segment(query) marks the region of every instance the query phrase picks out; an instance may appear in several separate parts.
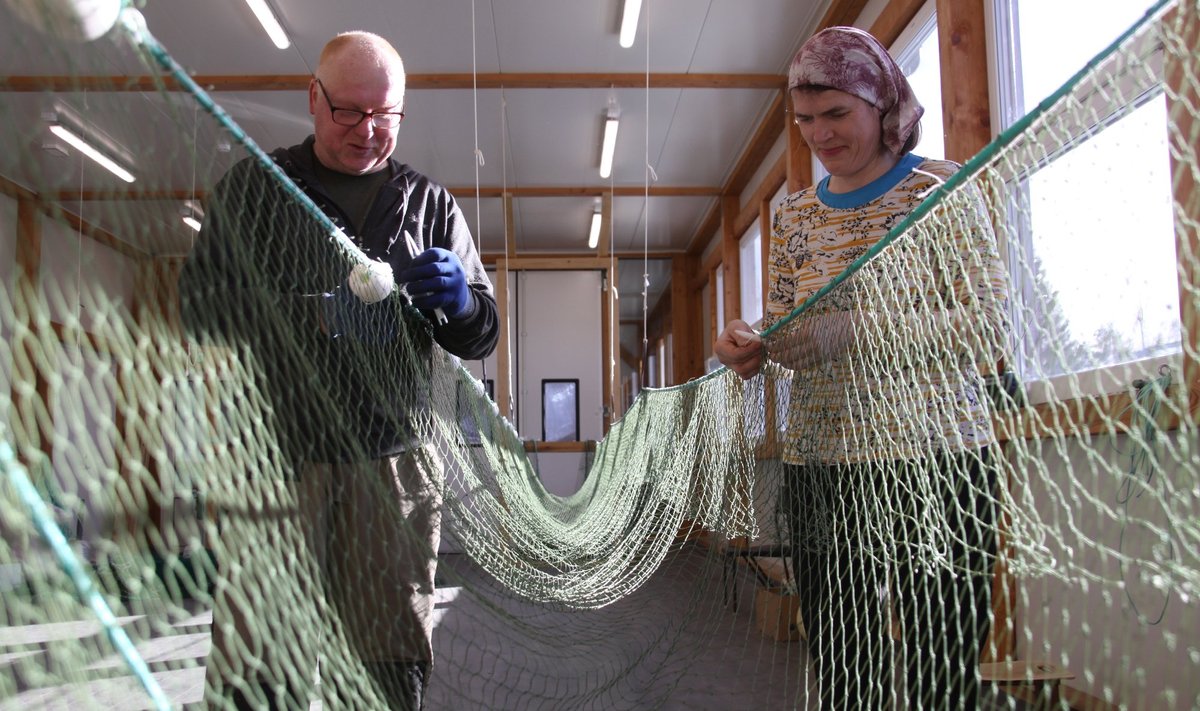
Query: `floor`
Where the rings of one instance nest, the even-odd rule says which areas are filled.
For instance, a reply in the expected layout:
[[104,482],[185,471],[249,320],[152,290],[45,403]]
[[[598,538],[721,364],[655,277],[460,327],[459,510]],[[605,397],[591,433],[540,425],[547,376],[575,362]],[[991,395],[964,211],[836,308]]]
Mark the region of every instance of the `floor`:
[[[438,655],[428,689],[427,711],[482,709],[524,711],[535,709],[713,711],[803,708],[804,642],[777,642],[761,634],[754,625],[753,582],[744,577],[738,581],[741,603],[735,612],[722,598],[720,568],[705,549],[688,546],[672,556],[645,585],[615,604],[593,611],[566,611],[515,601],[463,556],[443,558],[434,644]],[[156,625],[136,617],[119,618],[174,706],[202,708],[205,658],[210,646],[211,611],[196,609]],[[47,709],[142,709],[154,706],[115,653],[82,671],[85,682],[48,687],[26,679],[27,690],[0,702],[0,711]],[[0,628],[0,675],[12,664],[28,668],[29,656],[41,655],[50,660],[53,647],[99,636],[103,630],[93,621]]]

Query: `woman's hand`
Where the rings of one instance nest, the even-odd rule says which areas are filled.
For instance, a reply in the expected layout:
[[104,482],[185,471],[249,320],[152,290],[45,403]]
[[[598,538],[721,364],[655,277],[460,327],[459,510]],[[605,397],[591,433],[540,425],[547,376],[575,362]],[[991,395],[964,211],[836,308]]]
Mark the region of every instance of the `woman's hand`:
[[745,379],[750,379],[758,373],[762,365],[764,354],[764,347],[760,336],[743,320],[735,319],[728,324],[718,337],[714,345],[714,351],[719,361]]

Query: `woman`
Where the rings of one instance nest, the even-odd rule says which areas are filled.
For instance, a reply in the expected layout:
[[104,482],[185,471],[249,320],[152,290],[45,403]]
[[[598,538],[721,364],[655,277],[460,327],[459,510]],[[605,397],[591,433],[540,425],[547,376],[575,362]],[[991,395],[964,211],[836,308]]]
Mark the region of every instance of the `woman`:
[[[714,346],[719,360],[744,379],[758,375],[767,357],[791,370],[791,405],[784,451],[784,510],[789,526],[798,593],[822,708],[873,709],[894,705],[903,708],[975,708],[979,688],[978,661],[990,628],[990,588],[995,549],[994,474],[987,451],[995,441],[978,361],[996,357],[1005,331],[1005,274],[983,203],[976,191],[946,203],[956,229],[942,231],[923,244],[918,236],[893,244],[764,341],[743,320],[729,322]],[[787,197],[775,214],[769,263],[767,325],[783,319],[852,265],[960,167],[956,164],[913,156],[923,111],[899,67],[875,38],[856,28],[834,27],[814,35],[798,52],[789,70],[789,92],[801,136],[830,175],[817,185]],[[893,682],[893,664],[907,671]]]

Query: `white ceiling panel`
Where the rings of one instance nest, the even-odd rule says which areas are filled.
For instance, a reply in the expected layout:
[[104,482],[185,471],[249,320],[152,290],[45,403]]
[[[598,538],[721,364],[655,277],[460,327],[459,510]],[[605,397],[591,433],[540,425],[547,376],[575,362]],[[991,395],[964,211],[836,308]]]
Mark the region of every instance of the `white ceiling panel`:
[[[337,31],[363,29],[380,33],[397,45],[411,74],[514,75],[572,78],[673,73],[782,74],[791,55],[828,4],[826,0],[646,0],[636,41],[630,50],[617,45],[622,0],[342,0],[270,0],[293,44],[280,51],[269,42],[243,0],[145,0],[142,9],[149,29],[179,64],[195,75],[256,79],[256,90],[213,90],[212,97],[251,139],[266,150],[301,142],[312,127],[305,90],[275,90],[263,83],[275,77],[302,81],[314,69],[321,47]],[[503,202],[499,197],[473,198],[476,184],[492,196],[501,190],[574,189],[578,197],[536,197],[519,192],[513,206],[517,249],[541,253],[584,254],[593,192],[609,188],[722,188],[774,98],[774,89],[607,87],[595,81],[586,88],[417,88],[409,91],[396,157],[456,190],[473,230],[480,231],[485,253],[504,250]],[[100,199],[78,205],[87,214],[100,215],[122,239],[115,216],[124,211],[129,241],[155,254],[182,254],[191,237],[177,222],[178,205],[161,197],[205,193],[243,152],[187,92],[69,90],[60,83],[54,90],[0,90],[0,119],[10,130],[0,164],[0,175],[25,187],[58,196],[124,189],[136,192],[102,210]],[[24,26],[0,2],[0,77],[148,77],[158,73],[116,32],[89,44],[56,43]],[[684,252],[716,197],[654,196],[647,201],[639,195],[613,199],[613,248],[620,251]],[[47,148],[44,112],[56,103],[68,105],[127,155],[138,180],[130,187],[85,162],[77,153]],[[620,105],[621,123],[612,179],[600,179],[598,167],[603,120],[610,96]]]

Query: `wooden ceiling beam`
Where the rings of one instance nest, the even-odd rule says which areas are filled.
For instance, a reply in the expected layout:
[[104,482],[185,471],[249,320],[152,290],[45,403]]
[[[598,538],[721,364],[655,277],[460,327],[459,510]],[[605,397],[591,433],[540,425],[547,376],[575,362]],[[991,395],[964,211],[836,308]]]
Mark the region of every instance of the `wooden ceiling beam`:
[[[527,72],[523,73],[413,73],[407,75],[407,88],[412,90],[463,89],[582,89],[643,88],[668,89],[779,89],[784,86],[787,77],[776,74],[724,73],[568,73]],[[181,91],[181,86],[173,78],[158,76],[121,76],[20,75],[0,77],[0,92],[63,92],[88,91],[118,92]],[[284,75],[193,75],[193,80],[208,91],[307,91],[311,77],[307,74]]]
[[[721,194],[721,188],[705,186],[650,186],[648,190],[643,186],[624,186],[611,188],[606,186],[539,186],[519,187],[479,186],[452,186],[447,188],[458,199],[479,198],[502,198],[507,194],[513,198],[594,197],[643,197],[648,193],[649,197],[709,197]],[[59,191],[51,195],[53,199],[63,202],[105,200],[206,200],[209,190],[178,189],[122,190],[76,190]]]
[[[645,253],[637,252],[616,252],[607,257],[597,257],[594,250],[570,252],[536,252],[520,255],[513,259],[509,259],[508,269],[552,270],[559,267],[546,265],[556,262],[564,264],[563,269],[593,269],[606,268],[610,259],[640,261],[644,259],[657,260],[671,259],[684,253],[679,251],[654,251]],[[486,266],[496,266],[498,262],[505,260],[507,256],[498,252],[487,252],[480,255],[481,262]]]

